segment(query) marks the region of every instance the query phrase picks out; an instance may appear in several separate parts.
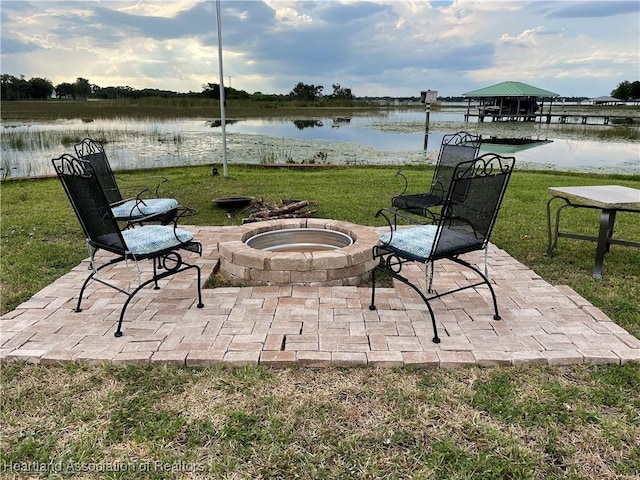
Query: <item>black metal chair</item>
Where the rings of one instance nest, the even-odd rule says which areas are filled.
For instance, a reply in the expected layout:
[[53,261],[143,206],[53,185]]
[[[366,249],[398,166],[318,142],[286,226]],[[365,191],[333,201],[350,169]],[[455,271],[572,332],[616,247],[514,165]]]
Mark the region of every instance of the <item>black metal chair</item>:
[[[471,161],[459,163],[453,171],[451,183],[436,222],[431,224],[423,224],[405,212],[384,207],[376,213],[376,217],[384,216],[391,230],[380,236],[380,244],[373,247],[373,255],[379,262],[372,272],[372,297],[370,309],[375,310],[375,294],[376,272],[383,272],[413,288],[426,303],[432,322],[435,343],[440,343],[434,314],[429,301],[455,292],[485,284],[489,287],[493,300],[496,321],[500,319],[495,293],[486,275],[473,265],[459,257],[463,254],[486,248],[500,208],[515,161],[515,157],[503,157],[490,152]],[[428,296],[401,274],[403,265],[409,262],[420,262],[427,266],[440,259],[448,259],[472,270],[481,277],[482,281],[452,290]],[[429,279],[426,293],[432,293]],[[409,222],[408,228],[397,228]]]
[[77,157],[90,163],[101,185],[107,199],[112,208],[114,217],[119,221],[138,222],[159,222],[163,224],[169,224],[176,215],[178,207],[178,200],[171,198],[158,198],[161,185],[168,180],[160,176],[160,181],[155,187],[154,191],[156,198],[143,198],[151,191],[148,187],[143,189],[134,197],[124,198],[112,170],[102,143],[91,138],[86,138],[74,146]]
[[[91,258],[90,263],[91,272],[82,285],[79,296],[76,311],[81,311],[81,304],[85,290],[90,281],[95,280],[128,296],[122,308],[115,336],[119,338],[122,334],[122,324],[126,309],[133,297],[143,288],[151,283],[158,289],[158,280],[194,268],[197,273],[197,284],[198,308],[203,308],[201,289],[201,270],[199,266],[187,263],[180,254],[180,249],[202,254],[202,245],[194,239],[192,232],[177,228],[177,221],[182,216],[180,211],[175,217],[173,226],[165,225],[147,225],[121,230],[117,222],[97,176],[90,163],[79,160],[68,153],[58,158],[52,160],[53,165],[86,236]],[[128,260],[138,261],[151,260],[153,264],[152,278],[144,281],[140,279],[137,287],[130,292],[97,276],[98,272],[110,266]],[[96,252],[101,249],[113,253],[116,257],[110,257],[104,264],[97,266]],[[191,215],[193,211],[184,207],[179,207],[184,214]]]
[[402,193],[392,198],[392,208],[404,210],[417,215],[428,217],[435,221],[436,214],[431,208],[442,205],[448,191],[454,169],[459,163],[476,159],[481,143],[480,137],[463,131],[452,134],[448,134],[443,137],[430,188],[427,193],[406,194],[409,187],[407,178],[400,170],[395,174],[404,178],[405,187]]

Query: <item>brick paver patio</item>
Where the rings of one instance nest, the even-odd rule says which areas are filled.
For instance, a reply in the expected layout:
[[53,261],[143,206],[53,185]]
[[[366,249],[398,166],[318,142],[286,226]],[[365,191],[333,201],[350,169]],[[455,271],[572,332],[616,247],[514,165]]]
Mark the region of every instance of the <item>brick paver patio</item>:
[[[553,286],[492,244],[488,256],[489,276],[494,283],[502,320],[493,321],[490,294],[485,286],[464,291],[432,301],[442,342],[435,345],[427,308],[417,294],[403,284],[376,290],[377,311],[369,311],[371,288],[346,286],[264,286],[203,289],[204,309],[196,308],[195,275],[193,269],[162,281],[160,291],[149,288],[138,293],[127,309],[121,338],[113,337],[124,295],[94,282],[88,288],[82,312],[74,312],[80,287],[87,274],[87,260],[14,310],[0,317],[0,361],[24,361],[51,364],[68,362],[91,363],[155,363],[197,365],[225,364],[234,365],[261,364],[275,367],[368,365],[386,367],[406,366],[454,368],[475,364],[486,366],[537,363],[556,365],[640,361],[640,342],[567,286]],[[233,227],[188,227],[204,245],[203,257],[189,257],[203,268],[204,281],[217,263],[217,242],[233,236]],[[452,284],[464,284],[469,273],[451,262],[437,261],[434,288],[445,288]],[[136,266],[132,261],[102,274],[125,282],[135,282]],[[465,256],[480,266],[484,261],[482,252]],[[414,266],[411,273],[424,284],[424,270]]]

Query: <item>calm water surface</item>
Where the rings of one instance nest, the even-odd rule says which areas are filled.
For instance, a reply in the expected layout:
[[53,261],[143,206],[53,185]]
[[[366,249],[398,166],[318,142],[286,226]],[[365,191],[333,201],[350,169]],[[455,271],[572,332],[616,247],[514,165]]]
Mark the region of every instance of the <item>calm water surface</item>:
[[[488,144],[484,145],[481,153],[492,151],[516,156],[518,165],[532,168],[640,174],[640,142],[600,141],[575,138],[575,132],[564,134],[562,126],[525,122],[463,122],[463,110],[430,112],[426,152],[424,151],[426,119],[426,112],[400,110],[383,114],[346,117],[291,119],[230,119],[226,126],[228,164],[293,161],[380,164],[409,164],[431,162],[435,159],[444,134],[464,130],[485,136],[514,137],[528,137],[548,141],[532,147],[510,151]],[[106,140],[105,146],[114,170],[189,165],[218,164],[222,163],[222,129],[217,123],[205,119],[165,120],[144,120],[114,119],[84,123],[80,120],[62,120],[50,122],[2,124],[2,159],[0,165],[2,177],[20,177],[52,175],[51,158],[73,151],[72,141],[87,136]],[[587,126],[596,129],[615,127]]]

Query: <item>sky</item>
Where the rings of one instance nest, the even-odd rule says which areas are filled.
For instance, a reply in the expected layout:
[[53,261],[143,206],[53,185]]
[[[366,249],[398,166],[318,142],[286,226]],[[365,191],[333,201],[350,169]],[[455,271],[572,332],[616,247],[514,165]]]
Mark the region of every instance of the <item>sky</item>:
[[[251,93],[288,94],[299,82],[324,87],[323,94],[332,94],[334,83],[351,90],[355,96],[417,97],[424,90],[436,90],[440,96],[456,96],[505,81],[519,81],[565,96],[595,97],[609,94],[620,82],[640,80],[640,1],[519,0],[501,1],[480,0],[426,1],[373,0],[369,1],[334,0],[296,1],[281,0],[247,1],[220,0],[224,85]],[[23,1],[1,0],[0,70],[5,75],[48,78],[55,85],[82,77],[101,87],[128,86],[135,89],[152,88],[182,92],[201,92],[203,84],[220,82],[217,4],[215,0],[143,0]]]

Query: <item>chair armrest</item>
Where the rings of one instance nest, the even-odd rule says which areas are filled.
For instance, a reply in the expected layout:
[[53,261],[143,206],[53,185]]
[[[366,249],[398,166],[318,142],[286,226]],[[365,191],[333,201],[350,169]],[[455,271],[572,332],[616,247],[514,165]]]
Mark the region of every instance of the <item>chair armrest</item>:
[[192,208],[183,206],[179,206],[163,214],[155,214],[137,218],[126,222],[124,229],[133,228],[137,225],[143,225],[150,222],[160,222],[165,225],[173,224],[174,229],[178,228],[178,223],[181,219],[196,215],[198,211]]
[[[174,233],[179,241],[180,240],[176,232],[178,229],[178,220],[189,217],[194,216],[199,212],[192,208],[184,206],[178,206],[177,209],[176,214],[173,220],[173,225]],[[202,244],[193,240],[188,242],[182,242],[182,248],[202,255]]]
[[134,201],[139,200],[135,197],[131,197],[127,198],[123,198],[122,200],[115,202],[109,204],[110,207],[113,208],[124,204],[130,201]]
[[397,172],[396,170],[395,176],[397,177],[399,176],[403,178],[404,182],[404,187],[403,191],[399,194],[396,196],[401,196],[405,194],[407,192],[408,188],[408,180],[406,176],[399,170]]
[[176,210],[176,214],[173,220],[174,227],[177,227],[178,222],[182,219],[197,215],[198,211],[192,208],[184,206],[178,206]]

